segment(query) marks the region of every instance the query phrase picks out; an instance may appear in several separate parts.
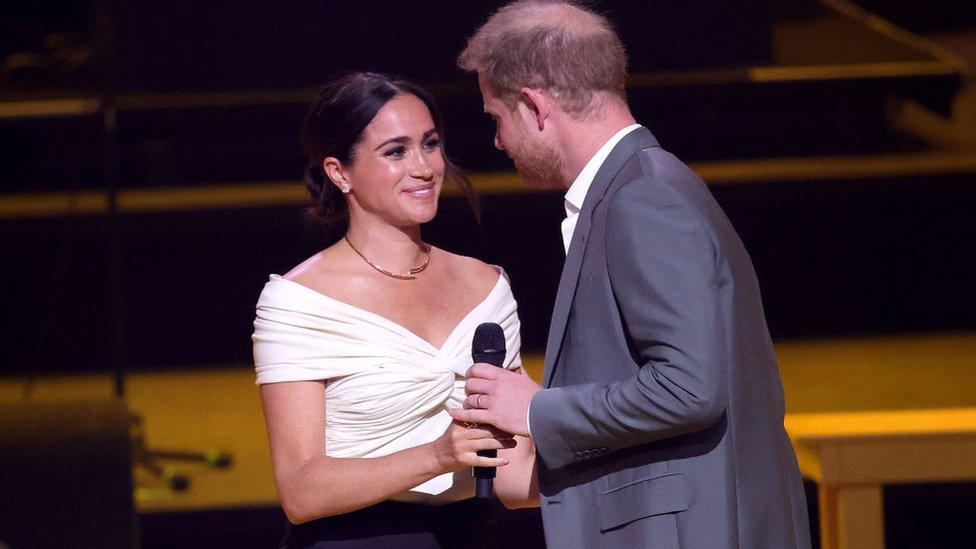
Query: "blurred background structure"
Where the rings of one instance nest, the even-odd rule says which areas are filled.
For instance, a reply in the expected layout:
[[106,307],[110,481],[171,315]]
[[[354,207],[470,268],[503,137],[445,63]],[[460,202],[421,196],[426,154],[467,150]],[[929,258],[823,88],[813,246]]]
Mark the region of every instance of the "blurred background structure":
[[[402,75],[430,88],[445,114],[447,152],[470,173],[483,198],[480,225],[458,195],[448,195],[424,236],[437,245],[501,265],[509,272],[520,308],[526,363],[538,369],[563,256],[558,226],[563,214],[560,194],[524,191],[507,158],[494,149],[475,80],[453,68],[466,36],[503,1],[350,2],[41,0],[0,6],[0,233],[5,267],[0,274],[5,299],[0,372],[0,502],[0,541],[14,547],[65,546],[55,523],[30,523],[45,499],[48,515],[102,502],[118,521],[64,521],[64,532],[100,531],[106,546],[181,547],[195,546],[268,547],[277,543],[284,517],[277,508],[260,406],[250,364],[250,335],[256,299],[269,273],[283,273],[338,235],[306,223],[298,129],[317,85],[351,70],[372,70]],[[976,408],[976,91],[969,68],[976,62],[976,10],[971,1],[823,0],[606,0],[591,3],[616,23],[630,54],[629,98],[638,120],[703,177],[738,229],[755,264],[778,353],[791,417],[809,420],[809,414]],[[892,481],[883,488],[884,537],[888,547],[976,547],[976,480],[950,471],[931,482]],[[88,477],[76,494],[61,501],[28,481],[44,471],[68,484]],[[145,454],[155,445],[179,451],[216,450],[233,454],[231,467],[215,453],[198,463]],[[817,489],[810,483],[811,508],[817,540]],[[136,463],[115,476],[102,463]],[[120,415],[137,413],[133,431]]]

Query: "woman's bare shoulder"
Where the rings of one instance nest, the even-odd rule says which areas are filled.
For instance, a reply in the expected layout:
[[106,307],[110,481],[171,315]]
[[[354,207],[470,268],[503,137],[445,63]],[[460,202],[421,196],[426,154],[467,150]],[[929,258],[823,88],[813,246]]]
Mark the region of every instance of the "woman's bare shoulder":
[[485,288],[490,288],[497,282],[500,275],[499,268],[472,257],[462,255],[435,248],[432,253],[442,256],[452,275],[468,282],[468,285]]
[[348,270],[348,262],[337,245],[332,245],[304,260],[282,276],[284,279],[304,285],[321,291],[326,281],[330,281],[333,286],[348,278],[342,275]]

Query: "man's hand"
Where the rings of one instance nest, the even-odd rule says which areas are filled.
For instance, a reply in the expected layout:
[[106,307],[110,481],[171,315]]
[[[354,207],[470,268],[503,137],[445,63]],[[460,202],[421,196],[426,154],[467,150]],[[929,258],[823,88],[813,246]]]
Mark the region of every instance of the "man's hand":
[[465,408],[449,411],[455,420],[472,423],[489,424],[508,433],[529,436],[528,428],[526,424],[528,407],[533,397],[540,389],[539,385],[526,375],[514,372],[483,363],[477,363],[469,369],[467,378]]

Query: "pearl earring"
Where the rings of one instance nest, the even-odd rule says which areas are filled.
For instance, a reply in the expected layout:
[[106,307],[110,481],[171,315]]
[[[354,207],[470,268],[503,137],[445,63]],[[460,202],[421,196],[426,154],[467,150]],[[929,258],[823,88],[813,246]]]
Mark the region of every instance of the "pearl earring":
[[349,193],[351,189],[351,185],[347,182],[343,182],[340,186],[340,191],[344,194],[349,194]]

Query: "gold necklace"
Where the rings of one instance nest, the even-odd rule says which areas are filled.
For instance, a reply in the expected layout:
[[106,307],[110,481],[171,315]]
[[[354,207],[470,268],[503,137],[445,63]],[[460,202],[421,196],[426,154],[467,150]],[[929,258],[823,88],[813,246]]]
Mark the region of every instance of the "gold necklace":
[[429,251],[425,253],[425,260],[420,266],[409,269],[409,271],[399,273],[390,271],[375,263],[368,258],[358,249],[352,244],[347,235],[344,235],[344,239],[353,251],[360,257],[370,266],[379,272],[385,275],[396,279],[407,280],[417,279],[416,275],[423,271],[428,267],[430,260],[430,256]]

